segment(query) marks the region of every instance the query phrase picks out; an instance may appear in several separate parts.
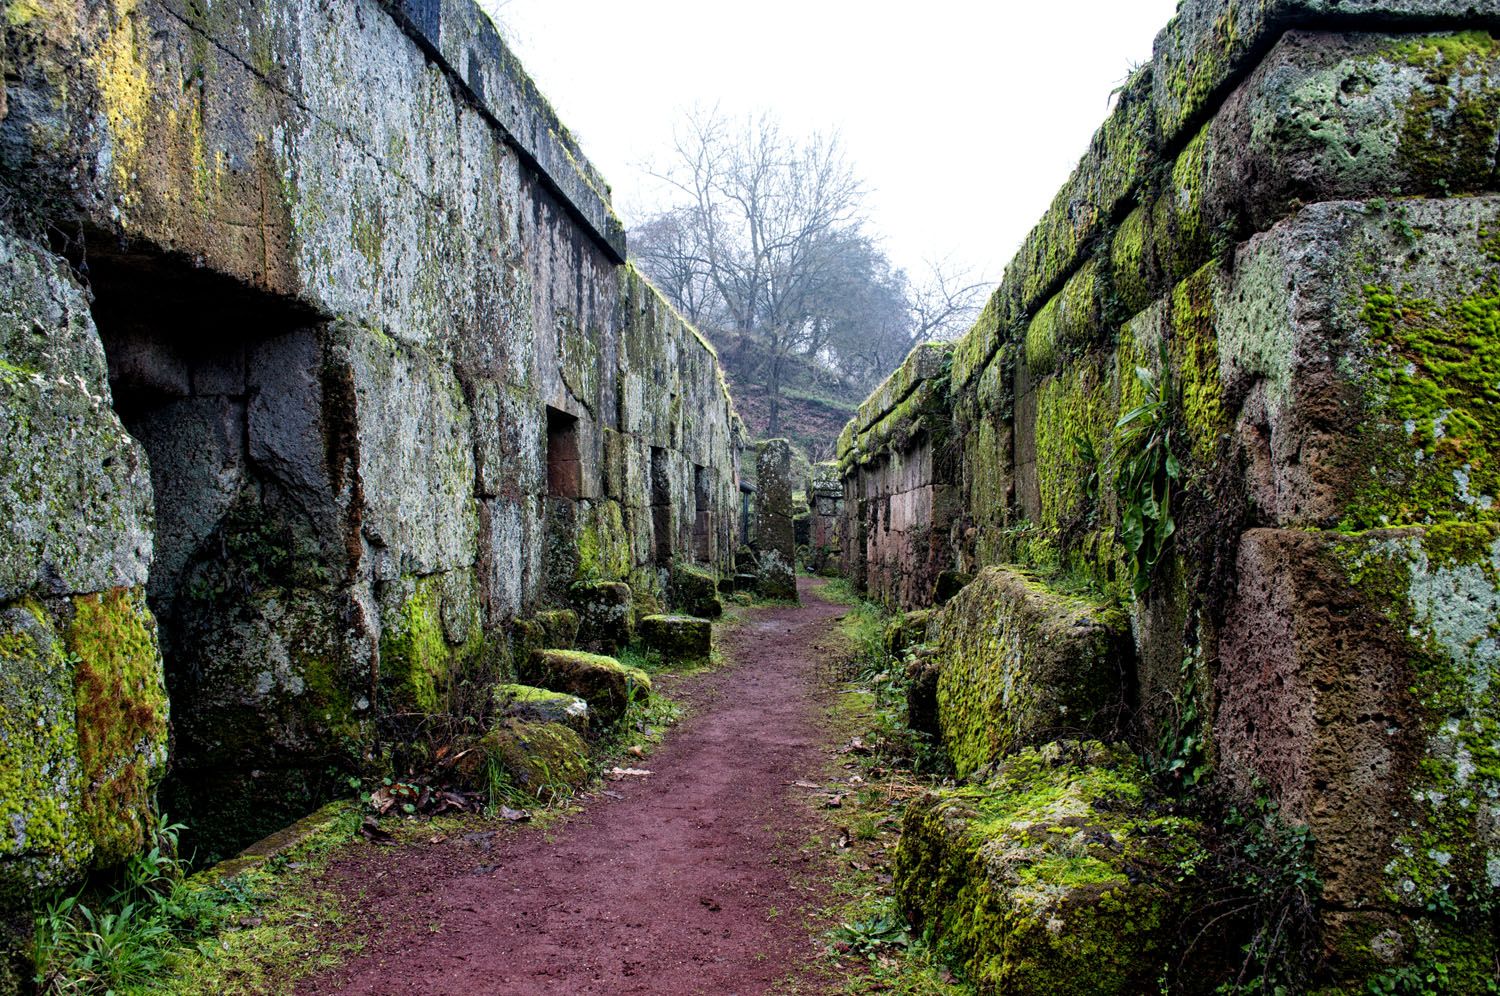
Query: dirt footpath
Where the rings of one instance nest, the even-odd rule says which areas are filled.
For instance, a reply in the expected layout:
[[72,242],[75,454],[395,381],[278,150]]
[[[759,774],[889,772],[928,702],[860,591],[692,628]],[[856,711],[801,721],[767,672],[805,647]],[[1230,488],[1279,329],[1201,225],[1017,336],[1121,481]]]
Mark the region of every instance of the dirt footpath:
[[654,776],[613,782],[589,800],[584,812],[549,830],[497,835],[491,843],[366,852],[334,875],[336,887],[360,898],[361,914],[374,935],[361,956],[340,969],[302,984],[304,993],[563,994],[579,993],[750,994],[763,992],[817,952],[806,914],[825,905],[817,861],[800,850],[817,828],[805,792],[791,783],[818,779],[827,762],[832,733],[822,731],[814,670],[830,646],[833,620],[846,610],[817,598],[814,584],[801,580],[803,606],[751,609],[746,622],[720,635],[730,665],[716,672],[679,680],[670,686],[692,711],[644,764]]

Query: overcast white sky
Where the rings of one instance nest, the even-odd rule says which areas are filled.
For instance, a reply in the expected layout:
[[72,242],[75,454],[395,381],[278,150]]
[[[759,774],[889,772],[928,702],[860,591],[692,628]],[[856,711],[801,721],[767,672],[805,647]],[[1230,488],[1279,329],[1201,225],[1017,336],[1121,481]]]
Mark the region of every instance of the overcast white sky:
[[676,124],[695,103],[743,114],[769,108],[791,132],[838,129],[855,168],[869,186],[868,215],[894,261],[918,273],[926,258],[951,257],[996,280],[1028,231],[1039,219],[1107,114],[1111,92],[1134,66],[1149,59],[1153,37],[1175,12],[1176,0],[930,0],[898,3],[873,0],[632,0],[480,0],[497,14],[506,38],[614,190],[615,205],[628,225],[655,204],[641,166],[664,155]]

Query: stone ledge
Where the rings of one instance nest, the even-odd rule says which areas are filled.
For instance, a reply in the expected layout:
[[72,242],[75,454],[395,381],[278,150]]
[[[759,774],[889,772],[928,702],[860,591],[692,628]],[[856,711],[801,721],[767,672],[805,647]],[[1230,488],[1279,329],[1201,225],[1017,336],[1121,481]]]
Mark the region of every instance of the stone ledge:
[[488,18],[472,0],[378,0],[409,35],[463,87],[469,97],[505,131],[524,160],[540,175],[574,218],[592,236],[616,265],[626,262],[625,228],[611,206],[609,189]]

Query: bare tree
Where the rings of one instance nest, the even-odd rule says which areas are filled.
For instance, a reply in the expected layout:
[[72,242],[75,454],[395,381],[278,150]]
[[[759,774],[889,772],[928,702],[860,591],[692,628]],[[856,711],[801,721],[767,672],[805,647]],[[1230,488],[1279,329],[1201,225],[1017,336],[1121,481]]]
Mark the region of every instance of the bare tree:
[[950,259],[928,260],[926,278],[911,290],[909,297],[912,323],[912,346],[924,341],[949,341],[966,332],[977,318],[991,283],[977,278],[973,270],[957,266]]
[[789,357],[807,352],[818,336],[818,305],[839,264],[841,249],[860,232],[863,190],[845,158],[837,136],[813,135],[799,142],[786,137],[770,114],[735,124],[715,112],[693,114],[676,136],[671,163],[653,172],[677,194],[678,204],[641,227],[644,238],[636,253],[643,266],[685,310],[733,334],[754,336],[765,346],[768,357],[765,385],[770,407],[769,428],[773,435],[780,433],[782,381]]
[[772,116],[730,121],[715,112],[697,112],[680,127],[667,163],[652,171],[669,190],[669,205],[630,233],[631,251],[637,262],[684,315],[715,339],[740,377],[765,388],[770,434],[782,433],[783,394],[789,376],[848,397],[863,397],[921,341],[955,338],[973,322],[986,286],[947,260],[930,262],[919,283],[891,263],[880,244],[865,230],[861,211],[863,192],[835,137],[786,138]]

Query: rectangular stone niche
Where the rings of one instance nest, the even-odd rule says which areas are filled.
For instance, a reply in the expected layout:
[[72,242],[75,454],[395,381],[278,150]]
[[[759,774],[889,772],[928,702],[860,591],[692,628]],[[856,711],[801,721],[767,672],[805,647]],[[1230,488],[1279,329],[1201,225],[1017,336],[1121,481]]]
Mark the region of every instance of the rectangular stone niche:
[[160,800],[171,817],[190,826],[185,846],[203,860],[225,855],[295,820],[338,793],[370,737],[368,683],[344,578],[351,558],[345,480],[356,460],[350,423],[353,394],[326,350],[328,333],[308,310],[167,256],[90,249],[89,272],[95,296],[92,311],[105,348],[113,407],[148,456],[154,505],[154,552],[147,583],[148,603],[159,624],[173,730],[173,753]]

